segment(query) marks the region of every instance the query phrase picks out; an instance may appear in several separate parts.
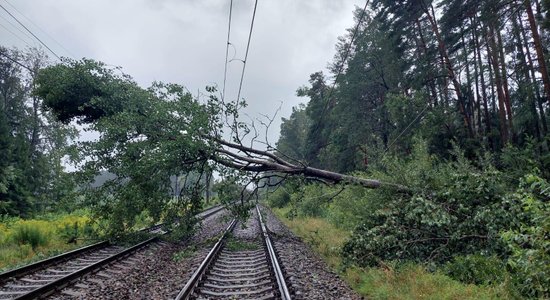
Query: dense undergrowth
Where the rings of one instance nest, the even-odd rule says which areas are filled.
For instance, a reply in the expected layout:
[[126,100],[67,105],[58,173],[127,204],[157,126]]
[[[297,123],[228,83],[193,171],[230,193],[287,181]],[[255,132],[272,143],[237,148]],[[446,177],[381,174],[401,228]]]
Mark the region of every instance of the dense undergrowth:
[[[313,184],[287,184],[268,196],[270,206],[284,208],[280,212],[297,232],[319,250],[330,264],[346,272],[349,281],[359,280],[358,290],[371,297],[384,290],[388,298],[407,298],[408,293],[424,293],[426,288],[419,288],[417,284],[433,285],[435,296],[445,298],[477,298],[481,295],[485,298],[550,298],[550,203],[550,183],[540,176],[535,162],[530,161],[528,153],[512,148],[507,149],[497,158],[486,155],[466,159],[459,149],[452,151],[450,160],[442,161],[429,154],[425,141],[417,141],[411,157],[404,159],[388,157],[383,164],[372,168],[368,174],[355,174],[359,176],[369,176],[405,185],[411,188],[411,193],[400,193],[386,189],[368,190],[355,186],[335,187]],[[340,230],[341,232],[324,235],[327,230]],[[458,292],[463,293],[461,297],[451,296]]]
[[93,237],[93,230],[90,224],[90,219],[87,212],[83,211],[78,211],[71,214],[49,214],[32,219],[23,219],[16,217],[0,217],[0,271],[58,254],[76,248],[94,241]]
[[289,218],[291,207],[287,206],[283,208],[274,208],[274,211],[292,231],[303,239],[319,254],[330,267],[338,271],[344,280],[357,292],[368,299],[504,299],[511,298],[504,285],[486,286],[479,286],[460,282],[448,276],[442,271],[430,272],[424,265],[413,263],[398,264],[394,262],[388,262],[378,267],[362,267],[346,265],[341,254],[341,249],[352,232],[338,227],[325,218],[301,216]]

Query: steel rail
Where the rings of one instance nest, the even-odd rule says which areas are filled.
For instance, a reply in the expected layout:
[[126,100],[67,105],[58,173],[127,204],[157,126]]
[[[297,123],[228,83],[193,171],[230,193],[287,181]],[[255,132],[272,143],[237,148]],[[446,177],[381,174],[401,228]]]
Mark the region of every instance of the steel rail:
[[159,237],[154,237],[147,240],[122,251],[72,273],[66,276],[40,287],[25,294],[15,298],[15,300],[34,299],[40,297],[46,296],[58,289],[62,288],[86,274],[91,273],[105,266],[110,263],[123,258],[132,254],[136,251],[157,240]]
[[175,299],[178,300],[184,299],[188,299],[194,289],[200,281],[208,267],[217,255],[221,249],[224,241],[229,233],[234,227],[237,221],[233,219],[229,226],[225,230],[214,246],[209,252],[205,259],[204,259],[183,288],[178,294]]
[[0,274],[0,284],[4,283],[10,279],[21,277],[41,269],[70,259],[85,252],[91,251],[100,248],[104,248],[110,245],[110,241],[104,241],[83,247],[52,257],[11,270],[4,272]]
[[281,268],[275,251],[270,238],[259,208],[259,205],[256,206],[258,216],[264,239],[269,255],[271,263],[272,263],[273,271],[275,274],[280,293],[281,299],[287,300],[291,299],[290,293],[288,288]]
[[[143,247],[157,240],[159,237],[152,237],[147,240],[119,252],[88,266],[82,268],[59,279],[55,280],[29,292],[12,299],[32,299],[47,295],[54,291],[64,287],[74,281],[78,278],[116,260],[121,259],[133,253]],[[68,261],[84,253],[106,248],[112,244],[108,241],[103,241],[80,248],[46,259],[15,269],[1,273],[0,276],[0,285],[10,280],[20,278],[32,273],[63,262]],[[225,208],[222,204],[205,210],[196,216],[202,220]],[[151,231],[162,227],[165,224],[157,224],[150,227],[139,231]]]

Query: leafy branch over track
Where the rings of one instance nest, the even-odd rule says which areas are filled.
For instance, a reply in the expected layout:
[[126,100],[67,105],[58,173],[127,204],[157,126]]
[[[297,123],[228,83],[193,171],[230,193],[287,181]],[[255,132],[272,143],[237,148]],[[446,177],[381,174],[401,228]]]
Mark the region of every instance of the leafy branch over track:
[[[133,218],[145,210],[149,211],[155,219],[160,218],[165,211],[176,211],[185,206],[198,207],[205,176],[215,171],[235,179],[242,188],[241,197],[254,195],[263,178],[276,176],[283,180],[288,176],[300,176],[328,183],[341,183],[356,184],[369,188],[388,187],[407,192],[407,187],[375,180],[356,177],[311,167],[300,161],[274,155],[276,150],[267,140],[259,141],[260,134],[253,120],[251,124],[240,121],[239,110],[247,104],[240,101],[226,102],[217,97],[215,87],[207,87],[208,98],[202,102],[195,98],[181,85],[156,82],[145,90],[118,68],[113,69],[100,62],[85,59],[81,61],[68,60],[41,70],[37,76],[34,94],[43,99],[46,107],[51,110],[58,120],[65,123],[75,121],[100,134],[99,140],[80,143],[79,148],[83,162],[82,173],[89,180],[96,174],[104,170],[114,173],[117,177],[97,189],[89,190],[91,204],[101,216],[119,216],[110,219],[118,229],[128,228],[133,222]],[[167,200],[170,189],[170,176],[177,174],[187,174],[191,172],[198,174],[186,196],[176,202]],[[267,131],[272,120],[268,122],[258,121]],[[254,187],[254,192],[244,193],[246,188]],[[113,199],[108,201],[97,199]]]

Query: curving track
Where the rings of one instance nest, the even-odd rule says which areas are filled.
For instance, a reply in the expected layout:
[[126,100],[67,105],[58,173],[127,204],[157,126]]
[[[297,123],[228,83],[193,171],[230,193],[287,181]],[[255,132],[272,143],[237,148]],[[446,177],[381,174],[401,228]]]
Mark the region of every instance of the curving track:
[[[0,299],[32,299],[46,296],[70,284],[85,275],[94,272],[115,261],[120,260],[157,241],[158,237],[154,237],[128,248],[112,245],[106,241],[82,248],[10,271],[0,274]],[[204,211],[197,216],[200,220],[214,214],[224,208],[221,206],[217,206]],[[156,225],[145,230],[151,232],[158,232],[162,225]]]
[[260,299],[291,299],[290,294],[277,258],[259,209],[257,206],[256,211],[260,231],[256,232],[256,239],[236,239],[237,243],[247,243],[249,249],[237,249],[227,246],[228,238],[232,233],[237,222],[233,220],[222,236],[214,246],[182,290],[181,290],[176,299]]

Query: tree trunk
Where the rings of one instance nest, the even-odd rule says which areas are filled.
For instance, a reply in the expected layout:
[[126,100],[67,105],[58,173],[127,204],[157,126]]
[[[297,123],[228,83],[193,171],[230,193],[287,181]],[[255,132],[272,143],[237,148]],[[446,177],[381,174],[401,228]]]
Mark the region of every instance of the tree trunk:
[[523,19],[522,19],[520,14],[518,14],[518,19],[520,28],[520,32],[524,42],[526,50],[526,55],[530,73],[531,75],[533,87],[536,97],[536,101],[538,108],[539,113],[542,126],[542,134],[545,135],[548,131],[548,126],[546,120],[545,113],[543,105],[544,100],[541,96],[537,83],[534,64],[531,54],[531,47],[529,47],[529,41],[525,32],[525,27],[523,23]]
[[[267,151],[256,149],[224,140],[216,137],[206,136],[205,138],[210,140],[219,144],[217,148],[216,153],[208,158],[222,165],[239,170],[251,172],[274,172],[292,175],[299,175],[325,182],[348,184],[357,184],[369,188],[375,188],[386,187],[395,189],[402,192],[409,193],[410,189],[399,184],[387,183],[372,179],[367,179],[334,172],[297,164],[291,163]],[[225,149],[224,147],[231,149],[229,150]],[[235,153],[237,151],[243,154]]]
[[480,136],[483,136],[482,114],[481,105],[481,98],[479,88],[479,69],[477,55],[477,45],[476,41],[477,37],[475,34],[475,25],[474,21],[470,18],[471,28],[472,28],[471,33],[471,37],[474,49],[473,54],[474,79],[475,89],[475,107],[478,113],[473,117],[477,117],[477,127],[478,125],[477,131]]
[[210,187],[212,174],[210,171],[207,174],[206,178],[205,189],[205,203],[208,204],[209,204],[211,196],[210,190],[211,186]]
[[550,105],[550,80],[547,69],[542,47],[540,35],[539,35],[535,18],[533,12],[530,0],[525,0],[524,5],[525,3],[526,10],[533,39],[535,45],[535,49],[537,54],[537,58],[539,65],[539,71],[541,74],[547,101],[548,101]]
[[500,135],[501,135],[502,145],[503,147],[508,141],[508,132],[506,116],[505,103],[505,98],[502,87],[502,83],[499,65],[498,64],[498,52],[496,44],[494,31],[493,25],[489,25],[489,33],[488,40],[490,45],[489,49],[491,54],[489,55],[493,68],[497,94],[498,98]]
[[[422,28],[419,20],[418,17],[415,21],[416,24],[418,29],[420,40],[420,46],[424,53],[425,57],[428,57],[428,55],[426,43],[422,32]],[[433,76],[428,75],[430,76],[428,83],[428,87],[432,95],[433,101],[433,105],[436,106],[438,105],[438,101],[437,94],[435,87],[435,82]],[[429,66],[431,70],[431,62]]]
[[489,113],[488,99],[487,95],[484,71],[481,53],[481,47],[479,43],[479,34],[477,30],[477,26],[478,22],[476,22],[477,18],[477,14],[474,17],[473,33],[474,35],[474,41],[477,54],[478,61],[480,73],[481,90],[483,99],[484,111],[484,115],[486,126],[486,133],[489,137],[489,141],[491,148],[495,147],[492,139],[491,130],[491,121]]
[[[445,44],[440,34],[438,26],[430,12],[427,7],[423,5],[425,15],[426,15],[430,23],[438,44],[438,48],[442,57],[449,76],[453,84],[458,100],[458,104],[460,112],[463,117],[464,124],[468,132],[469,137],[473,137],[473,131],[469,117],[466,111],[464,103],[464,99],[461,91],[461,87],[455,74],[454,69],[449,58]],[[433,12],[433,6],[432,9]]]
[[[541,132],[539,126],[539,121],[537,109],[536,105],[537,99],[534,93],[534,88],[535,86],[529,72],[529,66],[526,60],[526,54],[523,48],[524,44],[521,34],[522,29],[520,25],[518,20],[521,18],[519,13],[517,13],[518,19],[514,19],[513,26],[513,30],[515,38],[517,42],[517,50],[519,55],[514,56],[520,61],[516,65],[520,68],[521,72],[517,71],[516,74],[518,82],[527,82],[528,100],[527,104],[534,120],[532,125],[535,131],[536,136],[538,141],[541,141]],[[522,79],[520,76],[520,72],[523,77]]]
[[498,46],[497,47],[499,50],[498,54],[499,54],[500,63],[502,70],[502,77],[501,77],[504,96],[506,110],[508,118],[508,124],[510,132],[512,136],[512,140],[515,141],[515,132],[513,124],[513,116],[511,106],[511,102],[507,74],[505,58],[504,50],[504,46],[502,40],[501,33],[497,29],[496,34]]
[[468,100],[467,102],[465,101],[466,107],[466,111],[469,117],[473,131],[473,136],[477,132],[476,127],[475,108],[475,100],[473,95],[472,86],[471,74],[470,69],[470,62],[468,57],[469,55],[468,46],[464,37],[464,31],[465,30],[461,29],[461,39],[463,47],[464,62],[466,71],[466,80],[467,90],[468,94],[465,96],[465,100]]

